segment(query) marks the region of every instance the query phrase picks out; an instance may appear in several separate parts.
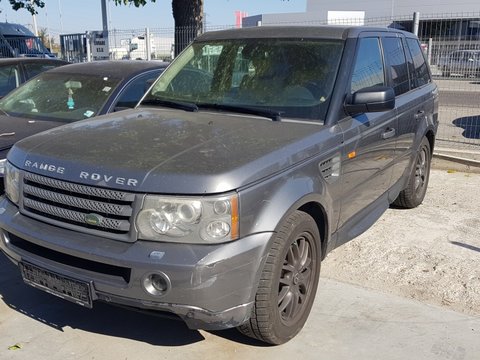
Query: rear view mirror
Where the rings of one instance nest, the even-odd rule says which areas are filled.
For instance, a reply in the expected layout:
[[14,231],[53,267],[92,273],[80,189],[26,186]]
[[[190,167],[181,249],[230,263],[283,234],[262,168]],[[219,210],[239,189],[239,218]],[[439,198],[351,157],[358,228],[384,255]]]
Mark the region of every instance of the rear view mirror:
[[344,108],[349,115],[353,115],[361,113],[372,112],[381,112],[390,110],[395,107],[395,94],[393,88],[384,86],[376,86],[362,89],[347,97]]
[[77,89],[82,88],[82,85],[80,81],[76,81],[70,80],[66,82],[65,83],[65,87],[68,89]]

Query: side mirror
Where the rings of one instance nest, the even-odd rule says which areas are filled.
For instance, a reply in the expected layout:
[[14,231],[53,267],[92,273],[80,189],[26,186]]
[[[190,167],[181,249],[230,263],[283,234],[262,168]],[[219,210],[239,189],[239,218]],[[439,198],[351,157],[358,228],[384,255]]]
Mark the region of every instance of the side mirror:
[[393,88],[384,86],[376,86],[362,89],[347,97],[344,107],[347,114],[352,115],[369,112],[381,112],[394,109],[395,105],[395,94]]

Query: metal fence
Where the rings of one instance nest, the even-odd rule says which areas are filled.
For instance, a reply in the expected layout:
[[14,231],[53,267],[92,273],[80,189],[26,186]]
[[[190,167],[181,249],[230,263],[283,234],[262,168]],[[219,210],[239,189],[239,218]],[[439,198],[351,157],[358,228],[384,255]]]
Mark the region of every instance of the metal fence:
[[[422,14],[418,17],[396,17],[361,19],[336,19],[334,24],[392,27],[410,31],[418,30],[418,35],[440,92],[440,105],[439,114],[440,124],[437,136],[437,151],[443,154],[466,158],[480,162],[480,13],[460,14]],[[109,47],[109,58],[114,59],[154,59],[169,60],[173,58],[175,37],[173,28],[155,29],[111,30],[108,37]],[[302,23],[282,23],[267,25],[324,25],[327,21],[310,21]],[[211,31],[232,28],[233,26],[206,27],[203,31]],[[186,37],[192,32],[185,31]]]

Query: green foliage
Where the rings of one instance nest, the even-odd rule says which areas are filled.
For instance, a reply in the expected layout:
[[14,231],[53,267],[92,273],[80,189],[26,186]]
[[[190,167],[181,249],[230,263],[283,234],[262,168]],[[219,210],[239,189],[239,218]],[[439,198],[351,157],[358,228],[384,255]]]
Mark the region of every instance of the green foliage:
[[[115,5],[123,4],[126,5],[133,5],[136,7],[144,6],[147,2],[147,0],[113,0],[115,1]],[[155,2],[157,0],[150,0],[151,2]]]
[[14,10],[25,9],[31,13],[32,14],[37,14],[36,8],[43,8],[45,5],[44,1],[40,0],[9,0],[9,1],[11,5]]

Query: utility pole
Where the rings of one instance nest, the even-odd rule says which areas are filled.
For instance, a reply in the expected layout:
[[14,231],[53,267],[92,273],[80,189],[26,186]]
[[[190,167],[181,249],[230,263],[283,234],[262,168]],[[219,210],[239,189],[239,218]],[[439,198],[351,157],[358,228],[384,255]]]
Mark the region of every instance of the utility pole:
[[[38,30],[37,26],[36,15],[34,14],[32,15],[33,21],[34,35],[37,36],[38,36]],[[33,0],[32,0],[31,0],[32,6],[34,2]]]

